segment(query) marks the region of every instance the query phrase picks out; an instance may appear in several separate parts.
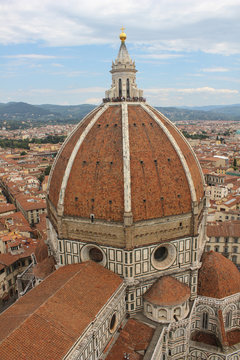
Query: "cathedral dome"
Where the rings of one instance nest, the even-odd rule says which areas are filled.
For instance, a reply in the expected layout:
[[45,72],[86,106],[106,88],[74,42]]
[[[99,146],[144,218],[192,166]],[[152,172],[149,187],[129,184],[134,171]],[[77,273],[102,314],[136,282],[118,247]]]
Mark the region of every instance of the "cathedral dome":
[[162,305],[167,306],[178,305],[183,303],[189,299],[190,295],[190,290],[189,286],[179,281],[171,276],[163,276],[153,284],[151,288],[144,294],[143,299],[155,305]]
[[[137,88],[135,63],[129,56],[125,42],[122,41],[117,58],[112,64],[112,87],[106,93],[102,104],[86,116],[69,136],[58,153],[49,178],[48,195],[48,212],[49,218],[57,233],[66,238],[86,239],[83,222],[104,224],[109,227],[103,231],[103,225],[98,229],[94,228],[94,241],[109,244],[106,236],[111,236],[111,243],[115,246],[126,247],[124,227],[153,220],[157,225],[150,231],[146,228],[135,234],[135,241],[128,233],[128,246],[132,247],[186,236],[194,236],[198,234],[204,206],[204,178],[198,161],[191,147],[176,126],[162,114],[145,102],[142,90]],[[110,232],[109,225],[122,226],[122,230],[112,227]],[[81,220],[81,225],[76,223],[76,219]],[[88,227],[88,237],[92,230]],[[148,235],[143,234],[147,230]]]
[[216,298],[220,299],[240,292],[240,274],[237,268],[233,263],[233,262],[226,258],[222,255],[213,251],[203,254],[202,259],[202,266],[199,271],[198,288],[198,294],[202,296]]
[[132,212],[134,222],[191,213],[194,204],[200,203],[204,195],[202,174],[197,160],[191,148],[180,132],[167,118],[157,111],[144,103],[122,103],[117,102],[100,106],[87,116],[76,128],[61,148],[52,171],[49,189],[49,199],[55,208],[62,208],[62,215],[89,219],[92,213],[96,219],[118,222],[123,222],[124,213]]

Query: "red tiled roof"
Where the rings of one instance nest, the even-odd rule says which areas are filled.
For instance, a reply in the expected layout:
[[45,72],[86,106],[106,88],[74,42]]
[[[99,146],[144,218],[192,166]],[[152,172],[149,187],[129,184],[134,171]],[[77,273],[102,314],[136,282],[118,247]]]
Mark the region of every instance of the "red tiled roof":
[[24,210],[27,211],[38,209],[45,209],[46,207],[46,201],[42,199],[35,196],[28,196],[21,193],[16,197],[17,201]]
[[34,253],[35,247],[33,246],[31,246],[23,252],[19,254],[13,255],[9,253],[0,254],[0,264],[2,264],[8,266],[9,266],[14,263],[20,259],[27,258],[25,257],[29,257]]
[[15,212],[15,213],[8,215],[5,216],[0,218],[0,222],[4,224],[10,231],[14,231],[16,230],[20,232],[29,232],[29,234],[32,230],[27,221],[21,212]]
[[35,250],[35,255],[38,263],[42,262],[42,261],[48,257],[48,248],[45,242],[41,239],[38,243]]
[[139,322],[133,319],[129,319],[124,327],[120,332],[120,334],[115,344],[114,344],[106,358],[106,360],[118,360],[123,359],[124,353],[128,353],[131,360],[142,360],[143,356],[136,351],[146,350],[151,340],[154,333],[154,329],[147,325]]
[[97,314],[123,282],[119,276],[99,265],[91,261],[80,264],[75,264],[62,267],[55,271],[36,287],[30,291],[13,305],[0,315],[0,342],[0,356],[1,360],[17,360],[36,359],[36,353],[38,360],[47,360],[45,359],[57,360],[61,359],[74,344],[86,328],[95,318]]
[[52,177],[52,178],[49,189],[49,197],[55,207],[57,207],[60,189],[65,171],[69,158],[79,138],[95,114],[95,112],[88,116],[87,116],[85,120],[81,122],[79,127],[72,134],[71,138],[67,141],[66,146],[63,146],[59,151],[60,155],[53,168]]
[[240,330],[238,329],[233,330],[226,333],[229,346],[232,346],[236,344],[240,343]]
[[207,236],[210,237],[240,237],[240,221],[235,220],[237,221],[228,221],[215,224],[212,225],[210,224],[207,225]]
[[0,214],[1,214],[11,211],[15,211],[16,209],[15,205],[10,203],[6,203],[8,204],[0,204]]
[[51,256],[46,258],[36,265],[33,270],[35,276],[38,278],[43,280],[44,279],[54,271],[55,269],[56,262],[53,256]]
[[211,252],[204,253],[202,257],[202,265],[199,271],[198,284],[198,294],[203,296],[216,298],[220,299],[231,295],[240,292],[240,273],[237,268],[232,261],[226,258],[222,255],[216,252],[210,251]]
[[184,303],[190,296],[190,288],[185,284],[180,282],[176,279],[170,276],[163,276],[156,281],[147,291],[143,296],[145,300],[153,304],[158,305],[176,305]]
[[[150,115],[139,105],[128,105],[131,187],[131,198],[132,212],[134,221],[138,221],[188,213],[192,212],[192,202],[190,188],[185,170],[173,145],[172,136],[178,145],[182,155],[185,159],[189,169],[198,202],[204,197],[204,190],[200,168],[189,145],[181,134],[175,129],[173,125],[158,113],[154,113],[168,130],[172,137],[166,135],[162,129]],[[121,107],[118,103],[107,108],[92,127],[80,147],[72,164],[65,192],[64,205],[64,215],[88,218],[92,212],[96,218],[110,221],[123,222],[124,208],[124,195],[122,115]],[[69,159],[78,140],[94,115],[90,115],[77,129],[63,146],[54,166],[49,188],[49,198],[55,208],[57,207],[62,181]],[[101,110],[100,106],[94,114]]]
[[[86,137],[77,155],[73,164],[66,189],[64,204],[64,209],[65,215],[84,217],[89,218],[90,214],[94,213],[95,218],[117,221],[122,221],[124,212],[124,194],[123,171],[122,144],[121,108],[119,105],[108,108],[98,120]],[[77,202],[74,198],[78,198]]]
[[198,331],[192,334],[191,340],[203,343],[208,345],[212,345],[216,347],[218,347],[220,346],[220,342],[218,338],[213,334],[200,331]]

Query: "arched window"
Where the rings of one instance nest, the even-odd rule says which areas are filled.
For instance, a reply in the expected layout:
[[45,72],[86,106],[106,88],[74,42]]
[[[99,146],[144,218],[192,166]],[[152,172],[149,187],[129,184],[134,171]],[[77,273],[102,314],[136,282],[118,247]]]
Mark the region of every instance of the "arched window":
[[148,304],[147,307],[147,312],[150,314],[152,314],[152,309],[151,305]]
[[225,322],[226,327],[231,327],[232,321],[232,311],[229,311],[226,313]]
[[207,312],[203,312],[202,317],[202,328],[204,329],[208,329],[209,314]]
[[158,312],[158,317],[162,320],[166,320],[167,318],[167,313],[166,309],[159,309]]
[[121,99],[122,95],[122,81],[123,80],[119,79],[119,96]]
[[127,79],[127,85],[126,83],[127,87],[127,97],[130,97],[130,88],[129,79]]

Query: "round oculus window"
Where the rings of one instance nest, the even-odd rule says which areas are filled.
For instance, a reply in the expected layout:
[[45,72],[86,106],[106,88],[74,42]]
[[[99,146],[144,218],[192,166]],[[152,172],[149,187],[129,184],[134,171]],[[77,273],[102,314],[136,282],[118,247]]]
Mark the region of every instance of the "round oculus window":
[[90,245],[90,244],[84,246],[81,251],[81,259],[83,262],[86,261],[90,260],[100,264],[104,266],[106,265],[106,256],[105,254],[100,247],[94,245]]
[[172,265],[176,258],[176,249],[174,245],[169,243],[164,243],[153,250],[151,261],[152,259],[152,264],[156,269],[163,270],[168,268]]
[[162,246],[158,248],[157,248],[155,252],[154,253],[154,259],[159,262],[163,261],[167,258],[168,254],[168,250],[167,247],[163,246]]
[[103,254],[101,250],[95,247],[94,247],[89,250],[89,256],[90,260],[94,261],[98,263],[103,261]]

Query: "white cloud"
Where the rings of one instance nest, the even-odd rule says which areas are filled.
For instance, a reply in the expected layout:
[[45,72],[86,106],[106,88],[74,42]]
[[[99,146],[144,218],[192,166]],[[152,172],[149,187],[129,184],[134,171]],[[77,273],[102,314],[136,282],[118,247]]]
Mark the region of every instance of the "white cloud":
[[166,93],[170,93],[172,92],[190,94],[196,93],[215,94],[239,94],[239,92],[238,90],[228,89],[218,89],[205,86],[207,87],[195,88],[161,88],[145,89],[145,92],[148,94],[160,94],[165,92]]
[[229,104],[236,103],[240,101],[240,96],[239,91],[234,89],[214,88],[206,86],[207,87],[185,88],[150,88],[144,90],[144,94],[147,98],[148,102],[156,106],[184,106],[182,105],[194,106],[220,104]]
[[226,89],[219,89],[208,87],[203,87],[199,88],[193,88],[181,89],[177,89],[178,92],[187,93],[194,93],[217,94],[238,94],[239,92],[238,90]]
[[96,105],[101,103],[102,102],[102,98],[98,97],[100,98],[89,98],[84,101],[84,103],[89,104]]
[[55,67],[60,68],[64,67],[64,65],[59,63],[52,63],[51,66]]
[[141,58],[155,60],[161,60],[177,58],[185,56],[181,54],[174,54],[162,53],[160,54],[149,54],[139,55],[135,57],[137,58]]
[[222,67],[215,67],[213,68],[205,68],[200,71],[205,72],[210,72],[208,73],[214,72],[212,73],[219,72],[228,72],[229,70],[229,69]]
[[86,2],[74,0],[63,0],[59,1],[47,0],[31,0],[13,0],[0,2],[0,43],[5,44],[33,43],[38,42],[53,46],[65,46],[87,44],[112,43],[119,32],[115,24],[125,24],[127,34],[129,34],[129,41],[135,43],[141,41],[147,48],[152,46],[167,51],[196,51],[200,50],[205,52],[228,55],[240,53],[239,30],[240,5],[239,0],[202,0],[201,2],[189,0],[137,0],[130,0],[122,2],[115,0],[90,0]]
[[99,93],[104,95],[104,91],[107,89],[100,87],[87,87],[85,88],[81,88],[63,89],[57,89],[59,90],[53,89],[48,89],[50,88],[42,89],[31,89],[30,88],[29,93],[33,93],[37,94],[37,93],[41,94],[45,93],[62,94],[76,94],[95,93]]
[[54,59],[57,57],[52,55],[35,54],[15,54],[17,55],[13,55],[1,56],[5,58],[16,59],[28,59],[45,60]]

